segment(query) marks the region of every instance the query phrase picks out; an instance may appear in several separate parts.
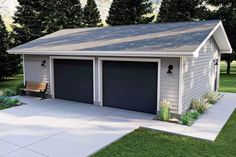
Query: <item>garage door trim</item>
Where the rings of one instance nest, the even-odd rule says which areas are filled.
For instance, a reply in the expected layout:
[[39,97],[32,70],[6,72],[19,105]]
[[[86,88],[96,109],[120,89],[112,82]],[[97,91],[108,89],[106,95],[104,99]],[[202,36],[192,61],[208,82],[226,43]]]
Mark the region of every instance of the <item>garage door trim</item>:
[[103,106],[103,75],[103,61],[119,61],[136,62],[154,62],[158,63],[157,66],[157,105],[157,114],[159,110],[160,94],[160,76],[161,64],[161,60],[156,58],[117,58],[103,57],[99,57],[98,60],[98,85],[99,93],[98,97],[99,97],[100,106]]
[[92,60],[93,62],[93,100],[95,103],[95,86],[96,86],[95,82],[96,84],[95,79],[95,57],[75,57],[59,56],[50,56],[50,81],[51,93],[53,100],[55,97],[55,91],[54,76],[54,61],[55,59],[70,60]]

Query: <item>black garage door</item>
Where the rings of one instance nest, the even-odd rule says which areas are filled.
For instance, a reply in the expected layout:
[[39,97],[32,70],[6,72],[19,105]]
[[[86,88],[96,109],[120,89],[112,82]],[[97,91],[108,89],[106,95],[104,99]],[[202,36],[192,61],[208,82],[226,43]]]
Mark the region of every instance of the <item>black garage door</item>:
[[55,98],[63,99],[82,102],[89,103],[93,103],[93,61],[91,60],[68,60],[56,59],[58,60],[54,60],[54,72]]
[[111,61],[103,61],[103,105],[106,106],[119,108],[137,111],[156,114],[157,97],[157,63],[145,62],[133,62]]

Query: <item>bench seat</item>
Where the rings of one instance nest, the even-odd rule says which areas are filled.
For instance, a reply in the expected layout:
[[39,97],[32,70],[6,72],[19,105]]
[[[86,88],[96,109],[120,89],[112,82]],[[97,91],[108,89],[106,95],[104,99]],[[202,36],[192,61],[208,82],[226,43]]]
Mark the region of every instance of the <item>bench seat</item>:
[[21,90],[32,92],[41,92],[41,90],[36,90],[32,89],[22,88]]
[[42,95],[42,99],[43,99],[47,98],[45,96],[45,92],[46,94],[48,84],[43,82],[38,82],[26,81],[25,83],[25,87],[21,89],[21,90],[24,96],[26,93],[26,92],[30,92],[41,93]]

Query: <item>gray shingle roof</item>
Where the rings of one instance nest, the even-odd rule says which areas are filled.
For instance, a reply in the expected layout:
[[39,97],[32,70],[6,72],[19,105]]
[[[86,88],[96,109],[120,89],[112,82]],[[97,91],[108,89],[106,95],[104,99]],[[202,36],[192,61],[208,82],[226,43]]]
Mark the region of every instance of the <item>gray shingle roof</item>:
[[15,51],[22,52],[27,51],[31,52],[36,51],[81,51],[140,51],[163,52],[193,52],[204,40],[219,22],[218,20],[211,20],[213,21],[189,22],[168,23],[158,24],[132,25],[126,26],[103,27],[97,28],[88,28],[66,29],[61,30],[30,42],[17,47],[10,50],[11,52]]

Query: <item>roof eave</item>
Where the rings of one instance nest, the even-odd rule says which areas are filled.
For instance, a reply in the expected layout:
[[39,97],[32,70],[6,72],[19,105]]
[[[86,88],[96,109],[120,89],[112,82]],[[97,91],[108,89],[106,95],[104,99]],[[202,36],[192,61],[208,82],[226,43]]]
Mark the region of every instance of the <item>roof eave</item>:
[[221,50],[220,53],[223,54],[231,54],[232,52],[232,50]]
[[64,56],[122,56],[129,57],[127,56],[136,57],[193,57],[195,53],[191,52],[165,52],[147,51],[24,51],[14,50],[12,49],[7,51],[10,54],[15,54],[34,55],[48,55],[53,56],[51,55]]

